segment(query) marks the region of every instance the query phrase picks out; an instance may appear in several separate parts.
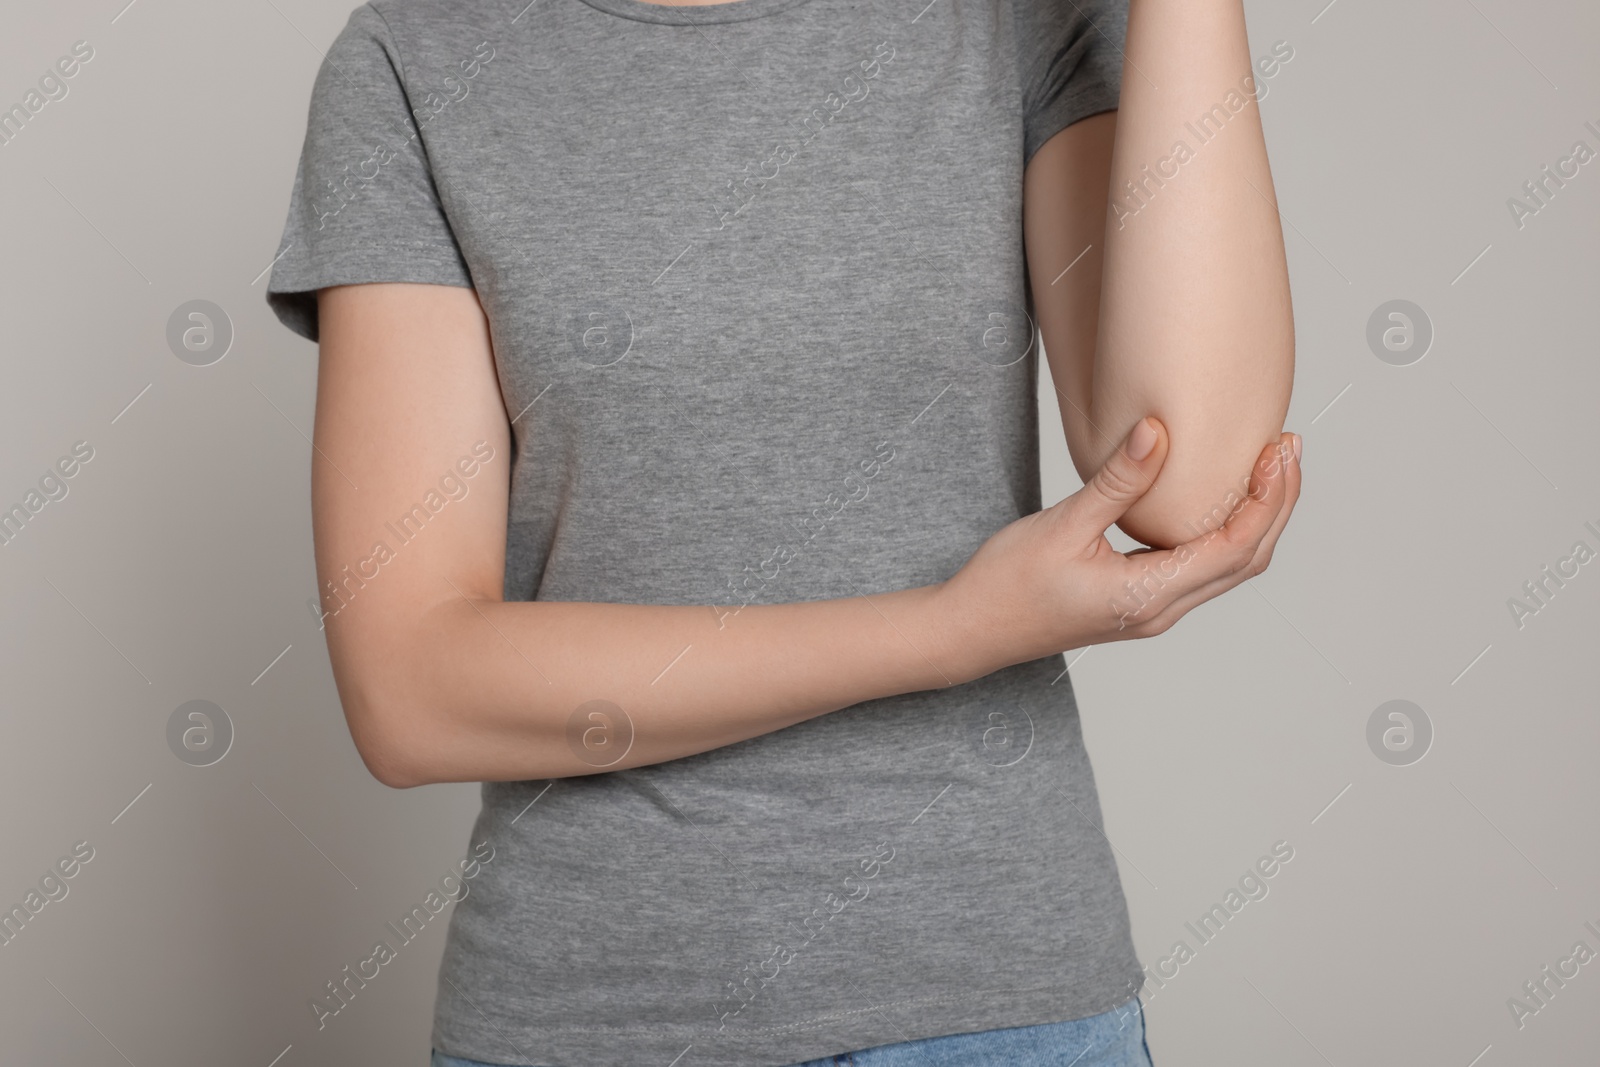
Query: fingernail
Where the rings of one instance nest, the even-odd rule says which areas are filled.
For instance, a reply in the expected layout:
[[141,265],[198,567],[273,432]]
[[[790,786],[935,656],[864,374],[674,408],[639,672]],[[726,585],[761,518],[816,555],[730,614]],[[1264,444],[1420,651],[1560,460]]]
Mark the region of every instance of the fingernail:
[[1127,446],[1127,455],[1134,461],[1141,461],[1149,455],[1153,449],[1157,439],[1157,434],[1153,425],[1148,418],[1142,418],[1135,426],[1129,438]]
[[1293,452],[1297,465],[1300,463],[1302,454],[1302,439],[1300,434],[1295,433],[1293,443]]

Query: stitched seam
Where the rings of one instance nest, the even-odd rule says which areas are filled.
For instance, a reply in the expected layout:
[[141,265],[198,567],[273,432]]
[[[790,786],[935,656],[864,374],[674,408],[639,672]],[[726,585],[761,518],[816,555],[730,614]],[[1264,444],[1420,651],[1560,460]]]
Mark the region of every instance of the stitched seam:
[[[734,1032],[736,1036],[749,1035],[780,1034],[819,1027],[838,1021],[891,1008],[965,1000],[975,997],[1060,991],[1060,984],[1008,989],[986,989],[957,994],[912,998],[854,1010],[831,1013],[797,1023],[771,1027],[743,1027]],[[535,1032],[612,1033],[640,1034],[645,1033],[707,1033],[703,1029],[678,1026],[655,1028],[643,1031],[638,1027],[557,1025],[530,1027]],[[1127,1002],[1129,998],[1124,997],[1101,1011],[1091,1012],[1088,1015],[1101,1014]]]

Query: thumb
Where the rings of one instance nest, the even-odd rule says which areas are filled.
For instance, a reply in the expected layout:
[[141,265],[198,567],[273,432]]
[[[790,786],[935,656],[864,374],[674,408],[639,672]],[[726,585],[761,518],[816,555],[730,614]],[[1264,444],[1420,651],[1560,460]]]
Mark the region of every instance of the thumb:
[[1162,423],[1147,415],[1135,424],[1123,441],[1082,488],[1061,502],[1074,525],[1085,531],[1090,538],[1097,538],[1126,513],[1133,504],[1151,488],[1166,456],[1167,438]]

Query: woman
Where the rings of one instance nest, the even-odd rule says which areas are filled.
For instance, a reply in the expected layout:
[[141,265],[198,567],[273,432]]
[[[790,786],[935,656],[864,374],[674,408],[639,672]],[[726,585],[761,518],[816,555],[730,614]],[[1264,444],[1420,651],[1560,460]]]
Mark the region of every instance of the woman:
[[[1298,437],[1282,433],[1294,352],[1287,277],[1238,0],[838,0],[533,0],[379,0],[355,10],[321,67],[270,302],[286,324],[321,345],[312,479],[315,543],[329,653],[353,741],[382,783],[484,782],[473,844],[490,849],[452,912],[432,1032],[436,1064],[735,1067],[811,1064],[1147,1064],[1138,966],[1062,651],[1149,635],[1265,567],[1299,490]],[[1040,511],[1035,383],[1041,333],[1083,490]],[[1119,555],[1102,536],[1112,523],[1156,551]]]

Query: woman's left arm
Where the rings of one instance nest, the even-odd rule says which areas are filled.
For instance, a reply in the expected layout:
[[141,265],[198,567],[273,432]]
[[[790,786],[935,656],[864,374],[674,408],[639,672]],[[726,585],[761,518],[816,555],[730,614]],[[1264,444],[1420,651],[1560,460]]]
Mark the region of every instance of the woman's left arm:
[[1118,524],[1130,536],[1156,548],[1170,548],[1221,524],[1244,497],[1252,463],[1283,429],[1293,378],[1294,336],[1286,258],[1255,91],[1241,0],[1130,0],[1119,109],[1075,122],[1038,149],[1024,174],[1024,234],[1034,302],[1062,412],[1068,447],[1080,476],[1092,475],[1140,417],[1153,414],[1169,431],[1170,451],[1153,487]]

